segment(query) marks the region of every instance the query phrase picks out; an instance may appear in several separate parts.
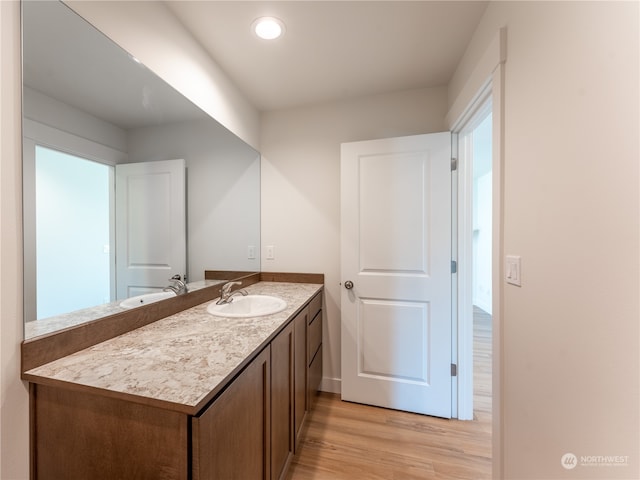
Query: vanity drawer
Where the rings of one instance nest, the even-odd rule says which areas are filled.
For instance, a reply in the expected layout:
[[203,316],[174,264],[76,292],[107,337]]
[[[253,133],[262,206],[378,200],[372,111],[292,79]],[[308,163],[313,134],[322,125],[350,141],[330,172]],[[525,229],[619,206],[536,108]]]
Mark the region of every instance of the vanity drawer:
[[322,377],[322,364],[323,355],[322,348],[320,348],[314,358],[309,368],[308,391],[308,405],[309,411],[313,407],[319,388]]
[[312,320],[308,328],[308,364],[310,365],[319,348],[322,343],[322,313],[320,310]]
[[320,291],[309,303],[309,318],[310,320],[315,318],[315,317],[322,308],[322,294]]

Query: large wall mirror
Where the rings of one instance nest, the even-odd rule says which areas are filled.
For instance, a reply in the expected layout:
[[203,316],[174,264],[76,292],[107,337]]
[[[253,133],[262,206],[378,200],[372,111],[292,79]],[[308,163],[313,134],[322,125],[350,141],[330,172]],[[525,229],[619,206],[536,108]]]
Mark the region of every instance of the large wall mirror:
[[[67,325],[59,320],[73,315],[91,320],[109,313],[106,307],[132,295],[161,289],[175,273],[187,277],[188,283],[204,282],[204,270],[258,272],[260,267],[260,154],[216,122],[60,1],[23,1],[23,97],[24,283],[25,338],[31,338]],[[160,278],[153,284],[124,283],[123,262],[129,270],[143,271]]]

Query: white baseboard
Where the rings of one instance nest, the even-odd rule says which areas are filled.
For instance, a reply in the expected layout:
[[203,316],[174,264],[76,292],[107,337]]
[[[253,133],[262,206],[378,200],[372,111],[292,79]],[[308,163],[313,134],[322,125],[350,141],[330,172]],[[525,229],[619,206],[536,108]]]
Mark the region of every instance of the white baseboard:
[[330,393],[341,394],[341,379],[335,378],[323,377],[320,384],[319,390]]

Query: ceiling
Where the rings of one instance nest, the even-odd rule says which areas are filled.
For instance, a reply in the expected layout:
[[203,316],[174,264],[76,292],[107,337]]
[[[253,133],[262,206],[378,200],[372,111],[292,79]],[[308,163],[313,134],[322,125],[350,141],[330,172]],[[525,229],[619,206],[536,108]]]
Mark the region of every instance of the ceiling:
[[30,1],[22,3],[23,39],[23,81],[25,85],[43,94],[125,129],[196,119],[210,118],[171,87],[142,65],[132,60],[132,57],[62,3],[47,1]]
[[[483,1],[224,1],[199,1],[178,0],[165,2],[169,9],[203,46],[249,101],[260,111],[277,110],[382,93],[448,84],[488,3]],[[23,79],[25,84],[38,91],[126,129],[205,116],[206,115],[141,65],[131,61],[131,57],[60,2],[23,2]],[[270,43],[259,39],[249,29],[255,19],[264,15],[275,16],[286,22],[286,34],[281,38]]]
[[[268,111],[408,89],[447,85],[451,78],[487,6],[484,1],[192,1],[177,0],[165,2],[171,11],[194,36],[252,104],[260,111]],[[258,39],[250,30],[252,22],[260,16],[275,16],[286,24],[286,34],[271,43]]]

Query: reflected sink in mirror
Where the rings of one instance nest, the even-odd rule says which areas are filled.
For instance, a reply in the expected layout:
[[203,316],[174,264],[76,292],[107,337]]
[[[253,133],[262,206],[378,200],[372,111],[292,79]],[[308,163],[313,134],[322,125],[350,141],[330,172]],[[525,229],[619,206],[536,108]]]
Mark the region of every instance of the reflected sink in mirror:
[[207,310],[210,314],[221,317],[240,318],[246,318],[264,316],[274,314],[283,311],[287,306],[287,302],[280,298],[267,295],[249,295],[245,296],[234,296],[232,302],[218,305],[215,301],[208,305]]
[[119,304],[123,308],[133,308],[138,307],[163,300],[169,298],[176,296],[175,292],[171,291],[164,291],[160,292],[156,292],[145,294],[140,295],[126,299]]

